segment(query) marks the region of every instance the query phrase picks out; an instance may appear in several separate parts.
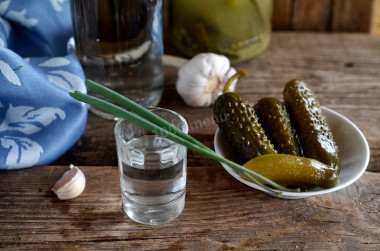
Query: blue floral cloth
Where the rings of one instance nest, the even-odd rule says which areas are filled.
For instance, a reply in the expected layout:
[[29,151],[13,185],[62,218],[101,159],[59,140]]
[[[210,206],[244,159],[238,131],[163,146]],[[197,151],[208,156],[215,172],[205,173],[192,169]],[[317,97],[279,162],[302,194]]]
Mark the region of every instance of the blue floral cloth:
[[58,158],[70,148],[79,138],[83,132],[87,116],[87,110],[86,105],[75,100],[68,95],[68,91],[80,90],[85,93],[84,75],[81,67],[74,53],[68,52],[67,45],[72,33],[69,0],[0,0],[0,169],[14,169],[49,164]]

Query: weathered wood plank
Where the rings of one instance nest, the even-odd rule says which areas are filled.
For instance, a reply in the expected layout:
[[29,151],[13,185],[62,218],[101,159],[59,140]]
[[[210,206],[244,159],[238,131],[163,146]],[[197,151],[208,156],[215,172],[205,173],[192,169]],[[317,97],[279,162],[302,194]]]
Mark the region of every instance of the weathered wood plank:
[[273,30],[280,30],[284,31],[288,30],[292,30],[293,26],[292,20],[293,12],[293,8],[294,0],[283,0],[279,1],[274,1],[272,19],[272,24]]
[[273,30],[280,31],[290,30],[297,31],[321,31],[328,32],[332,31],[337,32],[361,32],[366,33],[379,34],[380,30],[379,26],[380,14],[380,4],[379,0],[297,0],[284,0],[278,1],[274,1],[272,22],[273,26]]
[[59,201],[49,189],[68,167],[56,166],[47,166],[15,171],[0,171],[0,248],[16,249],[68,248],[91,249],[127,249],[131,248],[176,250],[181,249],[191,249],[198,250],[207,248],[218,249],[305,249],[376,250],[380,248],[379,236],[380,232],[379,206],[380,200],[380,174],[367,172],[353,185],[334,193],[297,200],[283,200],[266,195],[240,183],[230,176],[221,165],[207,167],[199,166],[189,168],[185,209],[178,219],[168,224],[157,226],[147,226],[134,223],[122,211],[117,167],[93,166],[81,167],[87,178],[87,186],[82,196],[70,201]]
[[376,35],[380,34],[380,0],[374,0],[373,2],[371,20],[371,26],[370,33]]
[[373,9],[374,5],[373,4],[374,0],[334,0],[332,10],[331,31],[348,32],[363,32],[367,33],[370,31],[372,19]]
[[293,30],[298,31],[327,31],[330,23],[330,17],[331,1],[329,0],[307,1],[309,0],[294,0],[294,7],[292,19],[293,26]]

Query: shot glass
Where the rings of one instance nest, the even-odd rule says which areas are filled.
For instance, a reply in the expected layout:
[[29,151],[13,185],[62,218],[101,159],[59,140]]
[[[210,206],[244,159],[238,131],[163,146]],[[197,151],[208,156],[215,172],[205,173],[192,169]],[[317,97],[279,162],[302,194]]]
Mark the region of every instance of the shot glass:
[[[114,133],[115,133],[122,198],[123,209],[128,216],[133,220],[140,223],[151,225],[156,225],[170,222],[179,216],[184,208],[186,191],[187,161],[187,148],[163,137],[146,130],[128,121],[122,119],[116,123]],[[152,112],[164,119],[186,133],[188,132],[188,126],[186,121],[182,116],[175,112],[164,108],[149,108]]]

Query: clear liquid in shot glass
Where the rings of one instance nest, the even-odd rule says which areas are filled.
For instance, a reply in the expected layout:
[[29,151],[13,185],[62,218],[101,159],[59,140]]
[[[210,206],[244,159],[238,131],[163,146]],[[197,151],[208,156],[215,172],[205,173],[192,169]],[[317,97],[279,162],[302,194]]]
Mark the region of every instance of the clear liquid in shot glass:
[[128,216],[138,222],[146,224],[155,225],[169,222],[178,217],[184,208],[186,187],[186,148],[178,144],[174,144],[169,140],[160,136],[154,135],[147,135],[131,140],[128,144],[133,150],[127,153],[126,160],[121,162],[120,174],[123,203],[124,209]]

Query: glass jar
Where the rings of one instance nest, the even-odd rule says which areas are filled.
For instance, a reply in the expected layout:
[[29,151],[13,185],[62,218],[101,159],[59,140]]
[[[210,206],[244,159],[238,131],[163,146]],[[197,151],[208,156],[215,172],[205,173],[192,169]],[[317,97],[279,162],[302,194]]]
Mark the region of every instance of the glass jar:
[[273,0],[171,0],[169,3],[169,21],[170,35],[172,42],[177,49],[187,57],[192,57],[197,54],[203,52],[212,52],[227,56],[231,61],[234,64],[253,58],[265,50],[269,43],[271,35],[271,19],[273,4]]
[[[146,107],[155,106],[159,103],[163,92],[164,82],[164,73],[162,63],[163,48],[162,35],[162,0],[70,0],[76,54],[83,68],[86,77],[107,87]],[[101,117],[109,119],[116,119],[113,115],[89,105],[90,110]],[[97,96],[96,94],[89,91],[90,94]]]

